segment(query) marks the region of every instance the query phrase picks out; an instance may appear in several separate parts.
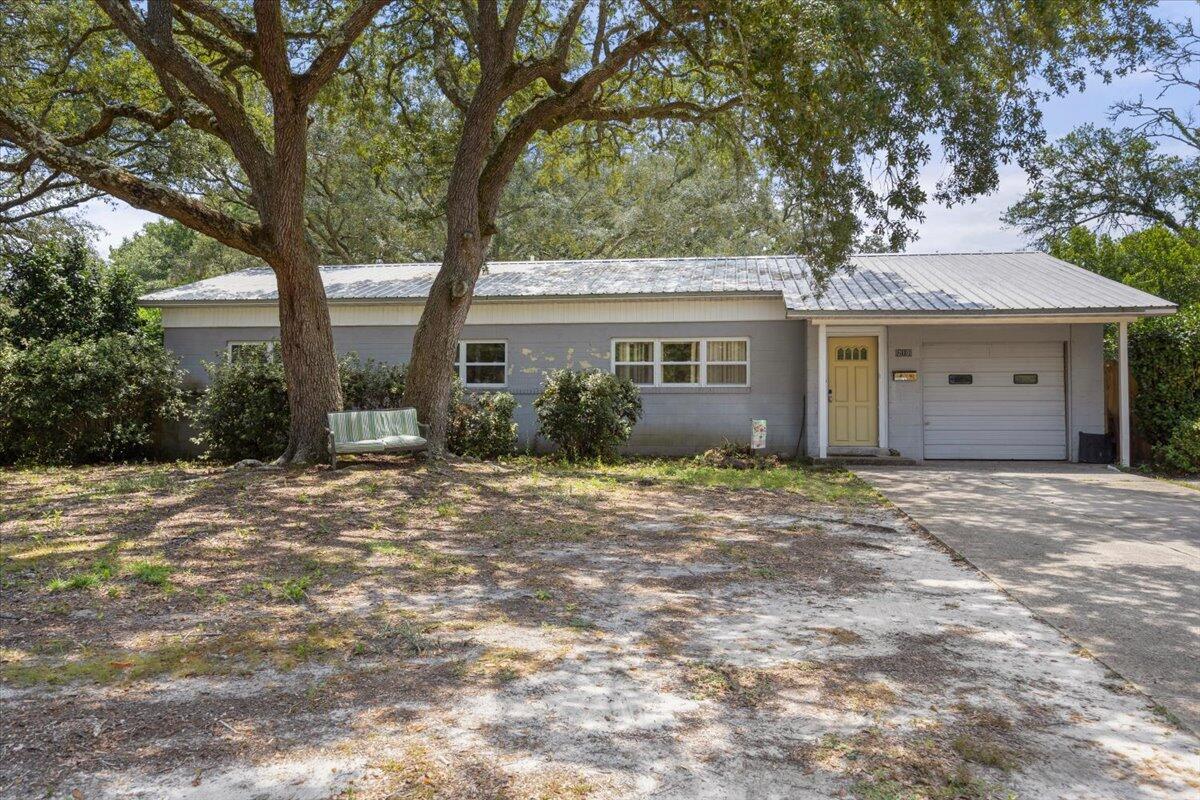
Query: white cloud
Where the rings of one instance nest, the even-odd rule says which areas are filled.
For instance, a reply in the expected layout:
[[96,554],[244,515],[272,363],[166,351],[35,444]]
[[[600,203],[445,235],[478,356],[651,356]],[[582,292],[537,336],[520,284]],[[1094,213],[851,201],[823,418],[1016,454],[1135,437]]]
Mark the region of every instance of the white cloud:
[[[925,207],[926,221],[918,227],[919,239],[907,248],[908,252],[935,252],[1002,251],[1028,249],[1028,240],[1020,231],[1003,225],[1000,219],[1005,210],[1024,195],[1027,187],[1027,177],[1023,170],[1014,166],[1001,171],[998,189],[991,194],[952,208],[931,204]],[[931,196],[937,176],[931,173],[924,176],[922,183]]]

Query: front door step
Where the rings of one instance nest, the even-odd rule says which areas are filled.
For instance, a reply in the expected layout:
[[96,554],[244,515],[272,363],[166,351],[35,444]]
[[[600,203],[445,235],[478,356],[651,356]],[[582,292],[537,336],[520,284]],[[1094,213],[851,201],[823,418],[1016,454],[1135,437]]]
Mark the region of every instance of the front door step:
[[856,455],[846,454],[842,455],[832,454],[825,458],[813,458],[813,464],[826,464],[842,466],[861,466],[865,465],[892,466],[912,466],[918,463],[915,459],[898,456],[885,455],[881,456],[875,455]]

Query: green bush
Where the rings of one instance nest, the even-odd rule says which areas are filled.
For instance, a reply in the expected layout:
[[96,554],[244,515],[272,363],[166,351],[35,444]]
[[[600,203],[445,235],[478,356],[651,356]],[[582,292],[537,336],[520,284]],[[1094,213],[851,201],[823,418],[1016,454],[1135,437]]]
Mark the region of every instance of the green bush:
[[26,250],[0,252],[0,337],[15,346],[63,338],[98,339],[117,333],[136,333],[140,327],[137,304],[138,280],[127,270],[104,266],[90,250],[82,236],[67,239],[46,241]]
[[31,341],[22,347],[0,345],[0,462],[74,463],[141,458],[151,454],[154,432],[163,421],[177,419],[182,410],[181,374],[174,359],[157,344],[137,334],[117,333],[86,341],[67,338]]
[[276,348],[257,350],[244,350],[238,359],[221,358],[218,362],[205,364],[210,376],[209,386],[192,410],[192,423],[199,432],[194,441],[201,447],[203,457],[221,461],[234,461],[246,458],[268,459],[278,456],[286,448],[290,415],[283,367]]
[[495,459],[515,452],[517,442],[517,423],[512,419],[517,405],[513,395],[501,392],[495,393],[489,392],[467,397],[451,403],[447,435],[447,449],[452,453],[484,459]]
[[1168,470],[1187,474],[1200,473],[1200,417],[1181,422],[1175,429],[1166,444],[1155,448],[1155,456],[1157,461]]
[[401,408],[407,370],[406,365],[385,364],[369,359],[363,362],[355,353],[351,353],[340,361],[340,374],[344,409],[349,410],[363,410]]
[[1166,445],[1181,424],[1200,417],[1200,306],[1191,306],[1173,316],[1142,319],[1129,327],[1129,352],[1131,371],[1137,387],[1132,409],[1142,433],[1153,447]]
[[545,387],[533,403],[539,423],[539,432],[557,445],[568,459],[608,458],[614,455],[618,447],[627,441],[642,413],[640,393],[631,381],[606,372],[592,370],[574,371],[563,369],[547,374]]

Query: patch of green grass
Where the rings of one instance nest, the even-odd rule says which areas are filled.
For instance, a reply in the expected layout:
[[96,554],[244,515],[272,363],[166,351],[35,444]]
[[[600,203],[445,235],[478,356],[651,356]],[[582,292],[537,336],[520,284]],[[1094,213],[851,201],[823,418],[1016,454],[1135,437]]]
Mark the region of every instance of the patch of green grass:
[[720,700],[742,706],[760,706],[775,693],[770,676],[761,670],[718,663],[696,663],[684,672],[684,682],[690,689],[693,698],[697,700]]
[[209,675],[247,674],[267,664],[286,671],[306,662],[326,659],[348,651],[354,646],[358,634],[354,628],[336,624],[312,624],[299,634],[288,635],[269,630],[237,632],[214,637],[194,638],[175,637],[148,648],[130,649],[60,646],[42,648],[34,653],[8,653],[0,663],[0,683],[22,686],[67,684],[80,682],[102,684],[137,681],[163,675],[182,677]]
[[1002,744],[988,738],[975,735],[960,734],[951,741],[951,747],[963,760],[1006,771],[1014,769],[1017,765],[1016,755],[1007,747]]
[[1157,717],[1175,727],[1182,728],[1182,723],[1178,716],[1161,704],[1154,704],[1151,708],[1152,713]]
[[408,544],[392,541],[379,541],[370,543],[369,548],[373,554],[387,556],[420,577],[429,578],[440,578],[474,574],[475,569],[458,557],[418,543]]
[[454,517],[458,515],[459,511],[458,507],[453,503],[445,502],[436,506],[435,513],[437,517],[448,518]]
[[633,459],[607,464],[603,463],[571,464],[546,458],[524,457],[516,461],[552,477],[569,478],[582,489],[603,488],[605,483],[647,481],[698,487],[722,487],[734,489],[762,489],[795,492],[815,502],[841,503],[855,505],[871,505],[883,502],[882,497],[863,481],[844,469],[789,464],[770,469],[743,470],[715,467],[699,464],[693,459]]
[[152,561],[138,561],[131,564],[129,568],[129,574],[137,580],[143,583],[161,588],[167,588],[170,584],[170,580],[173,570],[169,565]]
[[285,581],[280,588],[280,592],[281,596],[294,603],[299,603],[304,601],[307,596],[308,589],[311,583],[311,576],[306,575],[297,579],[290,579]]
[[115,572],[114,566],[109,561],[101,560],[92,565],[88,570],[75,573],[71,575],[56,577],[46,584],[46,591],[51,592],[94,588],[111,579]]
[[134,475],[121,476],[113,479],[96,483],[91,485],[89,495],[94,496],[120,495],[152,490],[159,490],[167,488],[170,483],[170,476],[166,470],[154,470],[144,471]]

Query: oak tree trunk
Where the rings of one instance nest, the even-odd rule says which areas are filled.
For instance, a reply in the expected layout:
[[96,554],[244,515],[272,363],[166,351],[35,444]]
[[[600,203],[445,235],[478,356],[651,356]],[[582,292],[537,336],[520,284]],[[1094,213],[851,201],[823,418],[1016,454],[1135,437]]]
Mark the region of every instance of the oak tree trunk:
[[413,349],[405,384],[404,403],[417,409],[418,419],[429,425],[428,453],[437,459],[445,454],[445,441],[453,376],[452,369],[459,336],[470,308],[476,282],[484,263],[494,228],[495,209],[481,209],[481,196],[500,186],[490,184],[483,175],[497,114],[504,95],[499,91],[503,71],[484,69],[474,97],[466,113],[447,188],[447,240],[440,269],[432,285],[414,336]]
[[430,455],[437,457],[444,456],[451,390],[454,377],[452,370],[459,337],[470,307],[474,286],[484,262],[486,245],[481,243],[479,235],[451,222],[449,240],[440,271],[434,281],[414,336],[413,349],[405,384],[404,403],[417,409],[418,419],[429,425],[428,448]]
[[303,464],[324,462],[328,454],[327,413],[342,409],[339,373],[327,300],[319,269],[316,250],[308,240],[304,219],[304,197],[307,154],[307,110],[297,104],[291,92],[281,91],[274,95],[275,170],[273,184],[262,194],[260,216],[269,223],[274,250],[270,263],[276,275],[279,300],[280,340],[290,415],[288,446],[276,464]]
[[342,404],[338,366],[324,289],[315,258],[303,255],[285,260],[276,267],[279,301],[281,355],[285,373],[290,419],[288,447],[275,463],[284,464],[320,463],[328,459],[327,412],[341,410]]

